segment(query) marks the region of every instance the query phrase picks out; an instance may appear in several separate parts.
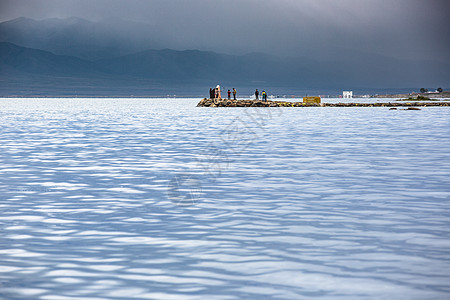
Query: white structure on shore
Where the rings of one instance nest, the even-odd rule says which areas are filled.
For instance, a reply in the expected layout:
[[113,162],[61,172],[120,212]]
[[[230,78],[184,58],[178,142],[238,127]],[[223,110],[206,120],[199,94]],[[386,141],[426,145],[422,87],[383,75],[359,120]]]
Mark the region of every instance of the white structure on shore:
[[343,91],[343,98],[353,98],[353,91]]

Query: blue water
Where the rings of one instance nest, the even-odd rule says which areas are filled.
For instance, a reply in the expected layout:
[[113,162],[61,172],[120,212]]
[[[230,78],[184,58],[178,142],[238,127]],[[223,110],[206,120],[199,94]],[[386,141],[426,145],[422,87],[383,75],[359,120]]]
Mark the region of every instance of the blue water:
[[304,299],[450,299],[450,107],[426,107],[419,111],[391,110],[387,108],[196,108],[199,99],[0,99],[0,298],[15,299]]

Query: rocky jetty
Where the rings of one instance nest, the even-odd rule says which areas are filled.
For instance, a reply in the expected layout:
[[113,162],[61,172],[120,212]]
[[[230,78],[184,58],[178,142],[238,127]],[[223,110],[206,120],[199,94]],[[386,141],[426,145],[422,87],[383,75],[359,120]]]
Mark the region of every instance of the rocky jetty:
[[275,101],[247,100],[239,100],[217,99],[210,99],[204,98],[198,103],[197,107],[415,107],[438,106],[450,106],[450,102],[445,101],[435,102],[416,102],[372,103],[309,103],[297,102]]

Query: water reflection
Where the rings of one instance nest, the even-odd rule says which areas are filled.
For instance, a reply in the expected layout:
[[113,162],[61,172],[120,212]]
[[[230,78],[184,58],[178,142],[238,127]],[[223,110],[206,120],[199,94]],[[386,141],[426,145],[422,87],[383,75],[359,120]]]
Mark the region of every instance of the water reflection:
[[[450,220],[450,170],[449,109],[442,107],[393,114],[386,108],[287,108],[267,119],[264,125],[253,123],[242,114],[261,115],[257,110],[195,108],[197,100],[141,99],[1,99],[0,104],[1,131],[0,216],[0,250],[1,296],[8,299],[206,299],[293,299],[313,297],[336,298],[445,298],[449,296]],[[190,205],[177,205],[173,199],[185,204],[187,194],[167,194],[174,175],[182,179],[188,173],[201,188]],[[212,144],[220,149],[228,164],[207,171],[202,163]],[[243,140],[248,142],[240,152],[231,146]],[[240,130],[236,137],[236,120],[245,120]],[[230,146],[230,137],[241,139]]]

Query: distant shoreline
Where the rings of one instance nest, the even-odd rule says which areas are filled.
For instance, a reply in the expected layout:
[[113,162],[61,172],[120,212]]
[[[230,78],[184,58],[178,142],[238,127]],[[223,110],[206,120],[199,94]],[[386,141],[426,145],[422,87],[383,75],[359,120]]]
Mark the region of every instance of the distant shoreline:
[[440,93],[436,92],[418,93],[397,94],[392,94],[376,95],[370,98],[417,98],[418,96],[432,98],[437,98],[441,99],[450,98],[450,91],[444,91]]

